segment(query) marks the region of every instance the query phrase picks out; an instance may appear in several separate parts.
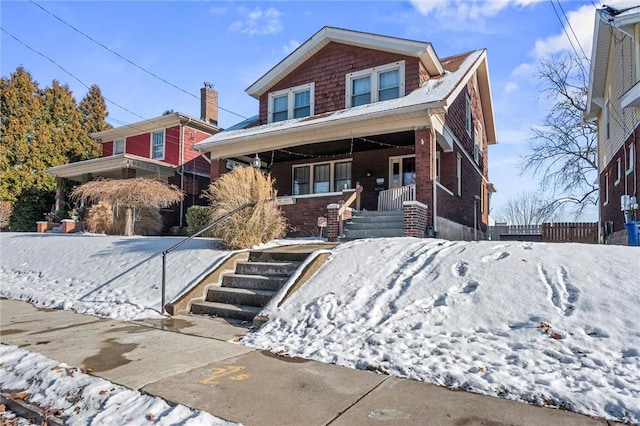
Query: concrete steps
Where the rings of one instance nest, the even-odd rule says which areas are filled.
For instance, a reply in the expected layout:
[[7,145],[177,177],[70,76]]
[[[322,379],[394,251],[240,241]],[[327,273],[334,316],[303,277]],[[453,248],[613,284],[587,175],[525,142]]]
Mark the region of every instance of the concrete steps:
[[364,238],[399,237],[403,236],[404,231],[403,216],[403,211],[399,210],[397,211],[369,211],[355,212],[350,220],[345,223],[342,241],[345,241]]
[[288,252],[284,250],[266,251],[251,251],[247,261],[238,262],[234,273],[226,274],[222,276],[221,284],[208,289],[205,300],[191,303],[191,313],[207,315],[242,321],[252,321],[254,318],[292,276],[311,252],[307,251],[296,251]]

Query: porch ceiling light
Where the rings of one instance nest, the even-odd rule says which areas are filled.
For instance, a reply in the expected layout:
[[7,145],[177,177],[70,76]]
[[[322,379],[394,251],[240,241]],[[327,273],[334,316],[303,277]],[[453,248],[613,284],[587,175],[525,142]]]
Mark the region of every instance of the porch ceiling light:
[[255,157],[252,161],[252,166],[256,168],[260,168],[262,163],[260,157],[259,159],[257,152],[255,156]]

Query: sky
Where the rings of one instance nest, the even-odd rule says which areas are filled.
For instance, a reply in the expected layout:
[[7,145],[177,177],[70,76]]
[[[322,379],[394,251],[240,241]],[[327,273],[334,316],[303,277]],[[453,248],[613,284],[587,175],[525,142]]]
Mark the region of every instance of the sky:
[[[258,113],[258,102],[244,92],[249,86],[325,25],[429,42],[441,58],[481,48],[487,48],[498,140],[498,144],[489,147],[489,178],[499,191],[492,197],[492,209],[495,213],[516,194],[537,189],[536,179],[529,175],[521,175],[519,165],[526,152],[531,128],[540,124],[550,104],[549,99],[539,97],[540,81],[535,77],[538,61],[551,55],[575,51],[590,58],[596,0],[516,0],[302,1],[251,1],[247,2],[207,1],[71,1],[3,0],[0,5],[1,71],[5,78],[20,65],[28,70],[41,87],[50,86],[54,79],[69,85],[78,101],[86,94],[88,85],[97,84],[107,100],[110,124],[117,126],[155,117],[170,109],[195,117],[200,115],[199,89],[209,81],[219,93],[220,126],[225,128]],[[583,220],[597,220],[593,212]]]
[[[295,274],[260,313],[270,318],[258,331],[246,335],[237,344],[288,356],[305,358],[538,405],[560,406],[573,412],[637,424],[640,420],[640,319],[637,281],[640,271],[637,247],[580,244],[491,241],[472,242],[409,238],[381,238],[341,243],[308,282],[280,304],[282,298],[294,283]],[[88,234],[63,235],[4,232],[0,234],[0,297],[28,301],[36,306],[122,320],[160,318],[161,253],[178,237],[119,237]],[[0,343],[0,386],[11,389],[57,382],[47,390],[48,404],[64,402],[67,389],[82,389],[79,383],[56,383],[67,375],[51,368],[56,362],[15,346]],[[214,240],[200,238],[190,241],[168,256],[167,296],[170,301],[231,253],[215,248]],[[128,412],[153,413],[159,420],[166,407],[118,386],[114,397]],[[110,384],[94,383],[83,391],[109,409],[103,390]],[[289,239],[272,242],[260,247],[318,241]],[[91,418],[93,408],[82,405],[78,415]],[[72,415],[75,406],[62,407]],[[60,262],[59,253],[66,253],[65,262]],[[105,263],[95,269],[96,258]]]

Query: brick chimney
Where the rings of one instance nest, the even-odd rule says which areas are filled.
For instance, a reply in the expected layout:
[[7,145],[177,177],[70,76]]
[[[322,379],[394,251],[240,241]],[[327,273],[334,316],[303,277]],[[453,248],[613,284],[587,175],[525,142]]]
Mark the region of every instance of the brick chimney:
[[205,82],[203,88],[201,88],[201,118],[202,120],[217,126],[218,124],[218,92],[213,89],[213,84]]

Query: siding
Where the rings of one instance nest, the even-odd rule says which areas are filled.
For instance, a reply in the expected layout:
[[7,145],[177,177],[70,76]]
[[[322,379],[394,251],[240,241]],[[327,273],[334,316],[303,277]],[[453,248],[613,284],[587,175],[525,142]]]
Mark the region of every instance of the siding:
[[[613,42],[610,47],[607,75],[607,80],[605,84],[605,101],[610,90],[610,138],[606,140],[606,129],[603,110],[597,120],[599,132],[598,138],[599,142],[599,169],[601,170],[614,159],[616,153],[637,125],[638,119],[636,112],[633,108],[622,109],[619,101],[620,97],[634,85],[638,80],[636,65],[637,58],[633,42],[629,36],[624,36],[621,41]],[[620,40],[621,33],[615,32],[612,39]]]

